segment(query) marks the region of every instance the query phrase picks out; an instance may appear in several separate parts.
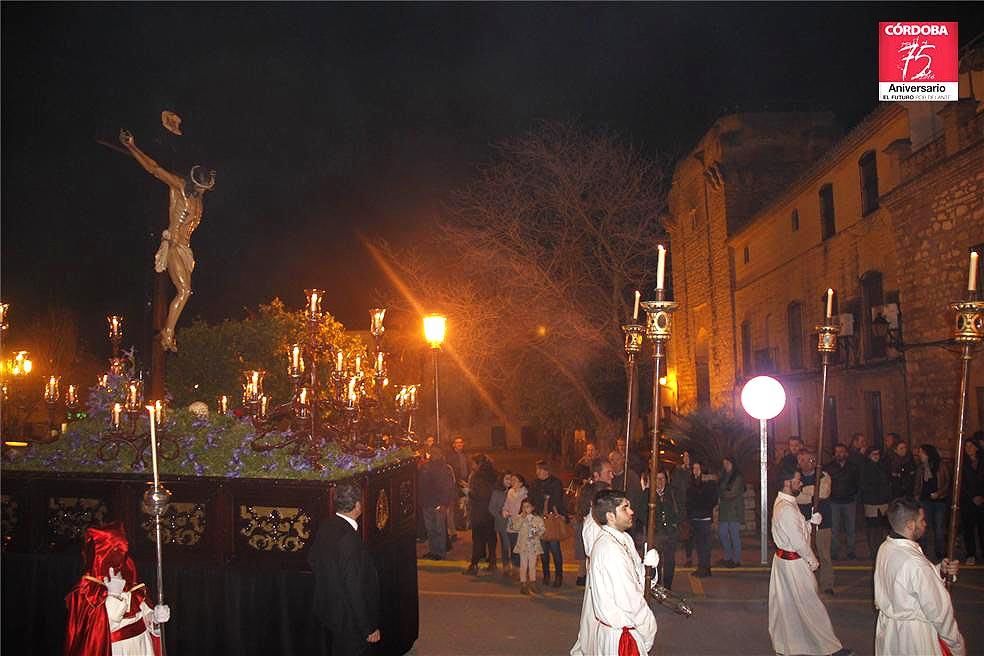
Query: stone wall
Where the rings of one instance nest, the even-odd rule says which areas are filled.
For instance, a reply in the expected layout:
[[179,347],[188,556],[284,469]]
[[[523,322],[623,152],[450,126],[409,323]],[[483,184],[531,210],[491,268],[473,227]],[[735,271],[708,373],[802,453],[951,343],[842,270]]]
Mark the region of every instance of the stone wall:
[[[973,107],[954,102],[941,112],[946,129],[957,130],[956,139],[939,139],[928,146],[930,153],[913,152],[902,165],[909,178],[883,201],[892,214],[896,250],[905,265],[899,271],[900,304],[905,308],[904,338],[907,345],[905,356],[910,395],[909,408],[913,441],[934,443],[950,452],[956,435],[960,361],[953,347],[943,348],[926,344],[949,338],[952,334],[953,312],[946,306],[950,301],[962,299],[965,295],[969,248],[984,244],[984,125]],[[984,387],[984,356],[979,354],[972,364],[967,426],[970,432],[982,429],[981,409],[978,405],[978,390]]]

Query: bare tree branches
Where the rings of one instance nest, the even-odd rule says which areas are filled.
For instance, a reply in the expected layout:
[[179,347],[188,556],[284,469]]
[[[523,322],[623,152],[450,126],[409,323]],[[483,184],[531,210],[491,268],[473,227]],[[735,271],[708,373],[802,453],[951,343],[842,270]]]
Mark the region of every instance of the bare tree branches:
[[[621,325],[631,316],[632,289],[643,289],[655,273],[655,245],[663,235],[660,219],[665,200],[666,173],[663,167],[607,132],[590,132],[575,124],[550,124],[497,146],[495,161],[481,169],[474,183],[454,195],[434,239],[408,252],[382,248],[412,296],[440,305],[455,327],[448,337],[463,363],[503,398],[517,394],[522,407],[545,420],[551,415],[592,417],[596,424],[606,421],[604,395],[623,386]],[[556,400],[559,407],[536,410],[523,401],[525,392],[536,386],[541,404]]]

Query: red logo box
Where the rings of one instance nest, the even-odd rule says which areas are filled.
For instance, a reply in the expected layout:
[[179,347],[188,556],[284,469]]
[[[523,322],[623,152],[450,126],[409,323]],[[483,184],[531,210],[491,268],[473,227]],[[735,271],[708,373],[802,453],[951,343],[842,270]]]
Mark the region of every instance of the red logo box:
[[958,22],[923,22],[895,21],[879,23],[879,99],[894,101],[946,101],[958,99]]

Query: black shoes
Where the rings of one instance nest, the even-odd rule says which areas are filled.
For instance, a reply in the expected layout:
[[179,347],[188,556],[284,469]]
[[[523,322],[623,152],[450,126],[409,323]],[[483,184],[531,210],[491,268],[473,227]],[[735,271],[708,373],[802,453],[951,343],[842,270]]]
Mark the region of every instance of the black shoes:
[[421,559],[430,560],[443,560],[443,556],[439,555],[429,552],[427,552],[420,557]]
[[562,586],[562,575],[558,574],[556,574],[554,579],[553,586],[558,588]]
[[698,568],[693,575],[698,578],[704,578],[711,577],[711,570],[708,568]]
[[477,565],[473,564],[461,572],[464,575],[478,575],[478,570]]

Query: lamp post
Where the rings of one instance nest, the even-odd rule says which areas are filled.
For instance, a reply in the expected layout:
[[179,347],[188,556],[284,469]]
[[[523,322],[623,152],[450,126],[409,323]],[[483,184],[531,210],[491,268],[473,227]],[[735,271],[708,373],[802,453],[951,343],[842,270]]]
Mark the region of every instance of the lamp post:
[[748,381],[743,388],[741,394],[741,402],[744,409],[750,416],[759,420],[760,428],[760,512],[761,564],[767,564],[767,537],[768,533],[767,490],[767,476],[768,466],[767,443],[768,435],[767,422],[778,415],[785,407],[786,395],[783,387],[779,381],[769,376],[758,376]]
[[423,318],[424,335],[433,352],[434,374],[435,418],[436,423],[435,436],[436,444],[441,445],[440,428],[439,389],[439,353],[445,337],[446,325],[446,316],[431,314]]

